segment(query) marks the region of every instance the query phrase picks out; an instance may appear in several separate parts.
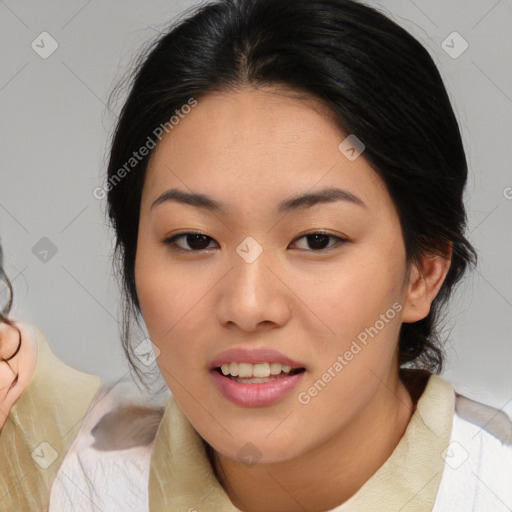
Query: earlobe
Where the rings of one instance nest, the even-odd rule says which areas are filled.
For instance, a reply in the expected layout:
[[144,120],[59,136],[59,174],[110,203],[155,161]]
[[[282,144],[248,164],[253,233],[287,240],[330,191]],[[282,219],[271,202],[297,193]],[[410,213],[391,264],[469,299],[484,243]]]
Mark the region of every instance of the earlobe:
[[429,314],[432,303],[439,291],[445,279],[450,267],[452,251],[452,243],[450,242],[446,252],[446,256],[432,253],[424,253],[420,261],[413,264],[411,269],[407,291],[404,300],[404,309],[402,317],[402,322],[409,323],[415,322],[423,319]]

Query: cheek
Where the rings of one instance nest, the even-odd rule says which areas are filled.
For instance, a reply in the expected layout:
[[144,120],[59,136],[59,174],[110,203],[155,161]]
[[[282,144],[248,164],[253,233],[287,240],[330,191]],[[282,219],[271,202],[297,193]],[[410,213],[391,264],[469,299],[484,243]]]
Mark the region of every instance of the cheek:
[[136,257],[135,274],[136,287],[142,315],[150,338],[160,351],[157,362],[162,374],[172,391],[175,381],[170,377],[175,375],[181,382],[188,375],[193,374],[192,370],[201,363],[197,357],[200,352],[199,344],[201,340],[200,333],[205,331],[196,320],[201,311],[202,303],[200,299],[204,294],[199,287],[195,287],[190,277],[178,266],[170,265],[163,251],[160,255],[158,250],[148,250],[146,254],[142,246]]
[[142,315],[146,325],[151,335],[156,335],[155,338],[158,338],[163,318],[162,313],[167,307],[166,301],[170,296],[165,289],[165,281],[162,281],[161,274],[153,263],[153,258],[147,258],[137,253],[135,269],[135,278],[137,293]]
[[178,291],[180,284],[177,280],[179,276],[174,275],[172,268],[166,267],[159,249],[146,243],[141,239],[138,244],[135,265],[135,279],[137,294],[142,316],[152,341],[157,345],[161,352],[167,350],[166,340],[172,332],[172,327],[177,321],[177,304],[179,300]]
[[[336,360],[337,356],[347,353],[348,365],[354,370],[358,368],[374,368],[377,373],[390,363],[396,348],[401,320],[401,293],[405,264],[405,257],[399,244],[395,248],[388,246],[373,246],[357,252],[357,257],[347,259],[337,272],[336,277],[309,291],[312,303],[318,305],[318,311],[324,324],[330,328],[325,343],[321,344],[320,356],[323,364],[329,367]],[[346,368],[343,373],[351,373]]]
[[327,315],[326,324],[328,320],[338,335],[355,334],[354,329],[363,329],[378,320],[380,315],[386,312],[399,297],[399,285],[400,277],[395,268],[385,267],[375,260],[366,260],[359,258],[358,261],[343,269],[343,274],[331,280],[327,293],[317,293],[314,304],[323,304],[323,310]]
[[[325,415],[325,409],[328,404],[343,404],[344,416],[348,418],[362,408],[374,395],[392,367],[396,350],[399,330],[401,322],[399,312],[401,308],[400,301],[399,288],[396,283],[400,273],[388,267],[384,269],[376,262],[365,265],[360,259],[359,264],[333,285],[328,301],[324,296],[324,321],[335,334],[331,333],[318,344],[318,360],[311,383],[322,381],[311,388],[302,390],[314,397],[317,392],[320,399],[312,399],[308,410],[312,417]],[[328,384],[324,387],[322,383],[333,382]]]

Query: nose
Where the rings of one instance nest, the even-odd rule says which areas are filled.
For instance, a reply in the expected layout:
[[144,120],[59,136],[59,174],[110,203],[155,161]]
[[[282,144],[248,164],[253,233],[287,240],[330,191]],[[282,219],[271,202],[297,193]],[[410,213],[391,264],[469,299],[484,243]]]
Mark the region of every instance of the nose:
[[270,267],[270,259],[263,253],[256,260],[249,263],[240,258],[234,262],[234,267],[221,282],[218,288],[218,292],[216,313],[219,323],[226,327],[235,325],[246,332],[264,329],[270,329],[283,326],[289,321],[293,294],[285,284],[283,273],[274,265]]

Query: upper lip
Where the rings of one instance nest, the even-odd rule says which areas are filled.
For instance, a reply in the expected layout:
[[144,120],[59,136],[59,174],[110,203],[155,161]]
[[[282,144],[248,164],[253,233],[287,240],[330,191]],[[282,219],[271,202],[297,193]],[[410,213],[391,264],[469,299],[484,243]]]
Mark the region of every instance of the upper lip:
[[249,349],[247,348],[234,348],[223,352],[216,356],[210,363],[210,369],[214,369],[231,362],[244,363],[249,363],[253,364],[266,362],[273,363],[279,363],[283,365],[287,365],[293,368],[305,368],[305,365],[288,357],[276,350],[264,347],[262,348]]

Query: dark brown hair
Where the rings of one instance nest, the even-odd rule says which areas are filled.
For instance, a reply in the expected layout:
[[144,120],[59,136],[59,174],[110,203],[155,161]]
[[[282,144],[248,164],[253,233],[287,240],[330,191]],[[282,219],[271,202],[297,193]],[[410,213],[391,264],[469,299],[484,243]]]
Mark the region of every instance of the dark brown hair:
[[4,283],[7,287],[8,293],[8,299],[7,304],[3,305],[0,311],[0,322],[5,323],[15,328],[14,323],[8,316],[12,307],[13,301],[13,290],[12,285],[9,279],[4,270],[3,265],[3,251],[0,243],[0,281]]

